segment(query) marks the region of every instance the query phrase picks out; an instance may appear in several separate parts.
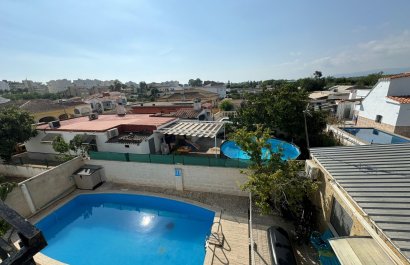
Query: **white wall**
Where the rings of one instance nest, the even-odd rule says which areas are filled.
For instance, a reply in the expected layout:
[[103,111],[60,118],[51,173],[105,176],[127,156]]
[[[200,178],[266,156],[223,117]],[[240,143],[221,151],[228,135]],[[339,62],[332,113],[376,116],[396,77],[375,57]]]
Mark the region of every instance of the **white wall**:
[[175,175],[175,168],[182,168],[182,181],[184,189],[193,191],[208,192],[243,196],[247,196],[247,193],[240,190],[239,186],[245,182],[248,177],[240,173],[240,169],[234,168],[177,165],[129,162],[125,162],[98,160],[88,160],[86,164],[99,165],[104,167],[105,175],[108,181],[119,183],[147,186],[159,187],[176,189],[177,184],[181,182]]
[[[156,143],[159,142],[159,137],[163,137],[160,135],[151,135],[149,139],[140,143],[139,145],[135,144],[111,143],[106,143],[108,139],[105,132],[97,132],[93,133],[87,133],[87,135],[96,135],[96,143],[99,151],[104,152],[134,153],[141,154],[148,154],[150,153],[148,141],[151,137],[156,137]],[[46,135],[46,131],[38,131],[38,135],[30,139],[25,145],[28,152],[52,153],[56,153],[53,149],[51,143],[41,143],[41,139],[43,139]],[[74,137],[79,134],[85,134],[81,132],[54,131],[49,131],[49,133],[57,133],[61,134],[63,138],[68,144]],[[160,145],[156,145],[157,151],[161,150],[160,149]],[[124,147],[128,144],[129,148]]]
[[400,105],[390,102],[388,102],[386,97],[389,89],[390,81],[388,80],[383,80],[378,82],[368,95],[362,102],[361,110],[358,115],[371,120],[375,120],[377,115],[383,115],[382,123],[391,125],[395,126],[399,115]]

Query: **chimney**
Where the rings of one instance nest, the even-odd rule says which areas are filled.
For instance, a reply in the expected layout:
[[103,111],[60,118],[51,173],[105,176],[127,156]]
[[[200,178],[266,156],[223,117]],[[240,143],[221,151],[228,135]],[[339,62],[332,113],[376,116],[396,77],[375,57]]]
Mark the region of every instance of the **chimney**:
[[193,106],[194,110],[201,110],[202,108],[201,104],[201,100],[200,98],[196,98],[194,101],[194,102]]

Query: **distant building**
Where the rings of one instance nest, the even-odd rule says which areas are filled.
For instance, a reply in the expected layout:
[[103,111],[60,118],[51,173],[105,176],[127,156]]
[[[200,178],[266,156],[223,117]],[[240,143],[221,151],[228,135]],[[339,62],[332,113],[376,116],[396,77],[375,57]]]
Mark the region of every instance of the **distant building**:
[[62,80],[49,80],[51,81],[47,82],[48,90],[50,93],[56,93],[64,91],[68,89],[72,84],[70,80],[64,79],[60,79]]
[[85,102],[91,104],[91,107],[93,111],[101,114],[104,113],[115,113],[116,108],[119,104],[125,107],[127,104],[127,100],[125,94],[124,94],[120,92],[102,92],[104,93],[97,94],[90,96],[85,99]]
[[373,88],[370,92],[356,108],[357,116],[357,126],[372,127],[399,134],[410,137],[410,73],[405,73],[403,74],[395,75],[388,77],[379,79],[378,83]]
[[9,91],[10,89],[9,85],[7,81],[0,81],[0,89],[1,91],[5,91],[5,90]]
[[321,91],[315,91],[309,94],[310,102],[311,106],[313,106],[315,110],[326,110],[331,111],[331,113],[339,119],[344,120],[351,120],[353,117],[355,106],[369,93],[370,89],[367,87],[352,85],[338,85],[332,87],[327,90]]
[[225,84],[217,85],[216,85],[209,84],[202,87],[197,88],[203,90],[210,92],[218,94],[220,99],[226,98],[226,92],[227,92]]
[[97,86],[101,86],[102,82],[101,80],[93,79],[95,80],[87,79],[76,79],[78,80],[73,80],[73,85],[78,87],[89,88],[87,89]]

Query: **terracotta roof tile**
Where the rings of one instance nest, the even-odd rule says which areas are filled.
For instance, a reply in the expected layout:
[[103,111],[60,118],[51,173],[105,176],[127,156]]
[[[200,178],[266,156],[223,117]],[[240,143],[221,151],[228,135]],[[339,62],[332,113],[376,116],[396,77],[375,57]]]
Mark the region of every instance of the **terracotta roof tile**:
[[395,75],[387,76],[384,78],[391,79],[396,79],[401,78],[410,77],[410,72],[406,72],[404,73],[397,74]]
[[406,96],[388,96],[386,97],[392,100],[400,103],[401,104],[410,104],[410,95]]
[[183,119],[194,119],[198,117],[198,116],[202,111],[203,110],[186,109],[180,109],[172,116],[177,117]]

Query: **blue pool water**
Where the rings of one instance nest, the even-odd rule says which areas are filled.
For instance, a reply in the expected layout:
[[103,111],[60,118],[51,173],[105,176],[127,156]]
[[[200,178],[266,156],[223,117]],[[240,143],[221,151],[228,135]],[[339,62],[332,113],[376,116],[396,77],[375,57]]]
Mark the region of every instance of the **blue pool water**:
[[410,142],[410,141],[404,138],[391,134],[372,128],[364,128],[349,127],[345,128],[340,128],[343,130],[355,136],[360,139],[372,144],[386,144],[405,143]]
[[[268,142],[271,146],[272,153],[277,153],[280,149],[282,152],[282,160],[296,159],[300,154],[299,148],[294,145],[287,142],[276,139],[269,139]],[[250,158],[247,153],[242,150],[235,142],[231,141],[227,141],[222,144],[221,149],[222,153],[228,157],[234,159],[240,159],[249,160]],[[264,159],[269,159],[270,155],[267,149],[262,150],[263,155],[262,155]]]
[[133,264],[155,265],[178,264],[198,265],[204,263],[205,249],[205,239],[209,235],[215,212],[189,204],[172,200],[150,196],[123,194],[86,194],[78,196],[40,221],[35,225],[43,232],[49,245],[41,252],[50,257],[71,265],[92,264]]

